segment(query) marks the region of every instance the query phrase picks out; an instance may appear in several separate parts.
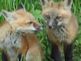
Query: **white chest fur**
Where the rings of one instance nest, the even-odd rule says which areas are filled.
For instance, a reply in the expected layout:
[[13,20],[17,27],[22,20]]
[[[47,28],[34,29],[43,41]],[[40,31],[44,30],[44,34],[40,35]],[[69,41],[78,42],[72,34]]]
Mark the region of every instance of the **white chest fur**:
[[8,34],[4,37],[6,38],[1,39],[0,42],[0,48],[4,49],[4,48],[8,49],[12,47],[20,48],[21,46],[21,38],[20,34],[14,33],[6,33]]

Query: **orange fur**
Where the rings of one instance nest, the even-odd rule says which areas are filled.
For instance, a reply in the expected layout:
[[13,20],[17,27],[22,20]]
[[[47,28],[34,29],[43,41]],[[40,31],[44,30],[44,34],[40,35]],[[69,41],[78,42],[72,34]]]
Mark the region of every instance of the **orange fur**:
[[42,61],[42,55],[41,57],[42,52],[40,51],[42,51],[40,45],[40,44],[35,34],[33,33],[36,31],[40,30],[41,25],[40,27],[40,25],[35,19],[31,13],[27,12],[23,9],[19,9],[19,10],[12,12],[3,11],[3,16],[4,16],[6,21],[4,21],[4,22],[0,27],[0,33],[1,31],[0,40],[0,49],[1,47],[4,51],[5,50],[4,46],[5,46],[7,50],[6,50],[8,54],[7,56],[9,56],[10,61],[15,61],[19,58],[17,58],[18,54],[20,54],[21,52],[22,56],[25,56],[26,61],[32,61],[30,60],[35,61]]

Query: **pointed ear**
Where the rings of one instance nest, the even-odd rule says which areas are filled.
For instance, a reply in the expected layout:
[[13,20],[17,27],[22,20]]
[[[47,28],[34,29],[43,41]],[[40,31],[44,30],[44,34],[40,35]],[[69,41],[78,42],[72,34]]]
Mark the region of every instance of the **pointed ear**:
[[25,5],[22,3],[21,2],[18,6],[17,10],[23,9],[21,10],[26,11]]
[[49,3],[54,1],[52,0],[40,0],[41,4],[42,7],[47,6],[49,4],[51,4]]
[[48,3],[48,0],[39,0],[41,1],[41,5],[44,5]]
[[64,0],[64,8],[70,10],[71,10],[72,5],[73,1],[74,0]]
[[21,14],[22,15],[27,13],[25,12],[27,12],[25,7],[23,3],[20,3],[18,6],[17,11],[16,9],[16,13]]
[[10,12],[4,10],[3,9],[2,14],[6,20],[7,21],[10,23],[11,22],[17,19],[15,18],[17,17],[13,16],[13,14],[14,13]]

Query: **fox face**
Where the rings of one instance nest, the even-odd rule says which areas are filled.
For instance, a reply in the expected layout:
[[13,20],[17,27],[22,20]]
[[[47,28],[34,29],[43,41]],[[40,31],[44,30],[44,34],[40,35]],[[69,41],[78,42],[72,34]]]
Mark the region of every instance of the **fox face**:
[[[43,7],[42,5],[42,13],[47,23],[50,28],[56,28],[57,27],[58,29],[59,26],[63,26],[63,24],[68,24],[69,20],[68,20],[71,16],[71,2],[67,2],[69,3],[67,5],[66,0],[64,2],[58,3],[53,3],[53,1],[51,0],[43,0],[42,3]],[[63,5],[63,3],[64,3],[64,4]]]
[[[74,37],[77,31],[78,27],[76,19],[74,15],[72,14],[71,9],[72,4],[72,0],[64,0],[63,2],[59,2],[57,3],[52,1],[54,0],[41,0],[42,9],[42,13],[46,23],[49,30],[53,31],[53,34],[60,40],[68,40],[69,39],[69,35],[71,35],[70,41],[71,40],[74,38]],[[74,28],[75,25],[75,30]]]
[[37,22],[31,13],[27,12],[25,12],[27,11],[23,9],[19,9],[19,10],[11,12],[5,11],[4,9],[3,14],[3,15],[8,23],[9,23],[13,30],[17,32],[28,32],[37,31],[41,29],[41,25]]

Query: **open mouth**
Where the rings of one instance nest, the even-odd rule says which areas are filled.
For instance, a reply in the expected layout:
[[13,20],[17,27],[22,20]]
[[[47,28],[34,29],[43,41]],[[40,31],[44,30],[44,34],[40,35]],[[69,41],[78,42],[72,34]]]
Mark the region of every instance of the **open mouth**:
[[28,27],[30,28],[19,28],[15,31],[17,32],[21,33],[19,32],[23,33],[21,32],[25,33],[29,33],[38,32],[42,30],[44,28],[40,27],[30,27],[32,28]]

